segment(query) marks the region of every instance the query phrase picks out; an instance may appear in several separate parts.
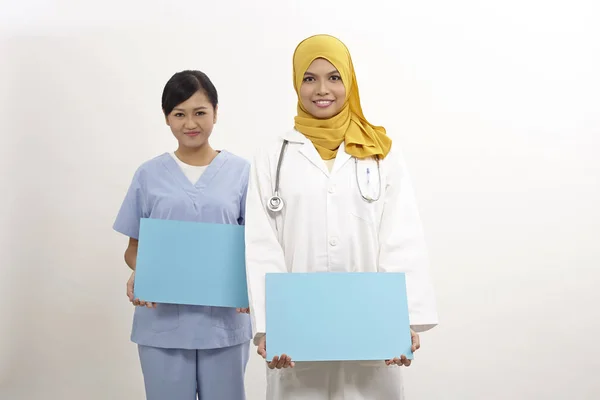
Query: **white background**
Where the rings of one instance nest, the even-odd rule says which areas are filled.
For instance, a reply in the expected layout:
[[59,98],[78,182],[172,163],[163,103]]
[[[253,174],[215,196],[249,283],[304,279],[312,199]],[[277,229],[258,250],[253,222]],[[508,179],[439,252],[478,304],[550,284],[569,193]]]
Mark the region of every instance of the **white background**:
[[[144,161],[176,146],[160,112],[162,86],[174,72],[188,68],[204,70],[214,81],[221,95],[220,120],[213,134],[213,144],[248,158],[255,143],[290,128],[295,111],[291,59],[296,44],[307,35],[326,32],[340,37],[351,50],[357,70],[365,113],[372,122],[386,126],[391,137],[401,143],[414,178],[430,251],[441,320],[440,327],[422,336],[423,345],[406,377],[408,399],[462,400],[503,399],[600,399],[599,245],[600,209],[600,14],[597,1],[472,0],[378,1],[264,0],[260,1],[39,1],[3,1],[0,15],[0,399],[143,399],[143,385],[135,345],[129,342],[132,309],[124,294],[129,272],[122,259],[127,240],[110,229],[134,170]],[[253,352],[247,375],[248,400],[264,398],[264,365]]]

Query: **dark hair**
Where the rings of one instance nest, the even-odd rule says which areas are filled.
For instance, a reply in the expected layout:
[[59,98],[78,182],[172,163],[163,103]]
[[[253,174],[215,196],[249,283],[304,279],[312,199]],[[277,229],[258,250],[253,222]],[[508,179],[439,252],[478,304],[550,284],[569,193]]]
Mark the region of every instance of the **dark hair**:
[[204,92],[215,110],[218,103],[218,94],[216,88],[206,74],[200,71],[194,70],[186,70],[174,74],[165,85],[162,96],[162,109],[165,115],[169,115],[176,106],[187,100],[199,90]]

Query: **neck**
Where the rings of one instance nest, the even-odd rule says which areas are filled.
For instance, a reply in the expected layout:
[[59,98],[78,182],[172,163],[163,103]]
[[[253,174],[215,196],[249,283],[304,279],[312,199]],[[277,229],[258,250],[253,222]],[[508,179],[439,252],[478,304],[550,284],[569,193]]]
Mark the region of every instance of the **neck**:
[[218,151],[214,150],[207,142],[205,145],[195,148],[182,147],[181,144],[175,152],[176,156],[183,162],[190,165],[195,166],[205,166],[211,163],[214,158],[218,155]]

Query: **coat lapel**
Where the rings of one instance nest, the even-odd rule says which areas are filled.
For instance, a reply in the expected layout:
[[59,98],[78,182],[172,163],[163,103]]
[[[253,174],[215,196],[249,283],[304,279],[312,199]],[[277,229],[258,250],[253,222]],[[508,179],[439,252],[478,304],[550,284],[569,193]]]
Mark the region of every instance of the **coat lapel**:
[[332,170],[332,175],[336,173],[343,167],[346,162],[352,158],[352,156],[345,151],[345,144],[343,141],[338,150],[334,164]]
[[[310,140],[296,130],[292,130],[283,135],[282,138],[290,142],[303,144],[299,147],[298,152],[301,154],[312,164],[327,176],[329,177],[330,173],[327,166]],[[341,167],[350,156],[345,153],[344,148],[344,143],[342,143],[336,157],[332,171],[332,173]]]

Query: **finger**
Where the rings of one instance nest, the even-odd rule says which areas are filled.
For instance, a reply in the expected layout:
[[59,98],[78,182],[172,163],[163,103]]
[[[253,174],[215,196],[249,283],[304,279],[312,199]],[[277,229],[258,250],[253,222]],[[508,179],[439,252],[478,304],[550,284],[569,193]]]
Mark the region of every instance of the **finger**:
[[420,349],[420,339],[417,337],[416,343],[413,346],[413,352],[419,349]]
[[396,356],[393,360],[393,364],[396,365],[401,365],[401,359],[397,357]]
[[293,363],[291,357],[289,356],[287,356],[286,361],[286,365],[285,363],[284,368],[289,368],[291,367]]
[[269,368],[273,369],[276,368],[277,364],[279,360],[279,358],[278,356],[274,356],[272,360],[269,364]]
[[286,362],[287,357],[284,353],[280,358],[277,364],[277,368],[279,369],[283,368]]
[[411,336],[412,340],[412,350],[413,352],[419,349],[420,347],[420,339],[419,335],[415,332],[413,331]]
[[286,356],[285,360],[285,364],[284,364],[283,368],[289,368],[291,365],[292,361],[290,356]]
[[404,355],[402,355],[401,360],[401,365],[407,366],[407,367],[411,365],[411,360],[407,359],[408,358]]
[[265,359],[266,359],[267,352],[266,351],[266,342],[263,340],[262,339],[259,343],[257,351],[258,354]]

